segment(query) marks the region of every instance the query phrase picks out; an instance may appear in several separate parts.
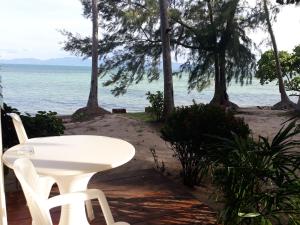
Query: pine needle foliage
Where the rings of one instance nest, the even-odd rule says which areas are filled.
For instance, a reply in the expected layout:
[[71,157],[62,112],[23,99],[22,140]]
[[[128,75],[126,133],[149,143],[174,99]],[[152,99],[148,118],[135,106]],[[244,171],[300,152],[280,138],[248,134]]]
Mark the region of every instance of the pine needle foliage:
[[[228,82],[234,78],[239,83],[250,82],[255,59],[252,53],[253,45],[251,39],[247,36],[246,29],[255,29],[261,18],[261,13],[248,5],[245,0],[213,1],[213,13],[214,23],[210,24],[210,16],[207,5],[210,0],[204,1],[180,0],[172,0],[169,7],[171,47],[175,59],[180,58],[185,60],[178,74],[180,76],[189,75],[189,88],[201,90],[209,85],[214,76],[214,54],[225,50],[226,64],[226,78]],[[129,86],[144,80],[152,81],[159,79],[161,70],[161,56],[162,52],[160,32],[159,9],[158,1],[154,0],[101,0],[99,4],[101,39],[99,43],[99,51],[101,63],[99,67],[99,76],[107,76],[107,80],[103,85],[113,85],[112,93],[116,95],[124,94]],[[89,57],[91,53],[91,47],[90,38],[64,31],[66,38],[64,49],[80,56]],[[84,8],[84,16],[90,18],[91,6],[89,0],[82,0]]]

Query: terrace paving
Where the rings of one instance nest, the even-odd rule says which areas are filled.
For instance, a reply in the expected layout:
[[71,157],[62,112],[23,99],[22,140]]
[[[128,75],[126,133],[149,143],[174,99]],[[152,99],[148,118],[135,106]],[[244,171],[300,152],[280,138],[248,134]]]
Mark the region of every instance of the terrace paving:
[[[89,188],[97,188],[103,190],[107,197],[114,217],[116,221],[124,221],[134,225],[211,225],[216,224],[216,213],[211,210],[207,205],[198,200],[179,184],[175,183],[163,175],[152,169],[130,171],[126,173],[112,173],[108,172],[95,175],[90,182]],[[23,194],[21,190],[13,190],[11,182],[10,187],[7,193],[7,203],[8,225],[31,225],[31,219]],[[91,222],[92,225],[96,225],[105,224],[104,219],[97,202],[93,201],[95,215],[96,219]],[[51,212],[54,224],[58,224],[60,212],[60,208],[54,208]],[[52,195],[58,194],[58,188],[54,187],[52,191]]]

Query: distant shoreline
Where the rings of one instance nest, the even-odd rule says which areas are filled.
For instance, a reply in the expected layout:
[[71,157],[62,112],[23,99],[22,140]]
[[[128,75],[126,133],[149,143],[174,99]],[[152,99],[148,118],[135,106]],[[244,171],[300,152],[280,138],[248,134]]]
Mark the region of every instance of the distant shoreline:
[[62,58],[53,58],[47,59],[27,58],[7,59],[0,59],[0,65],[21,65],[26,66],[24,65],[37,66],[68,66],[87,67],[91,67],[91,58],[85,59],[78,57],[64,57]]
[[[9,59],[0,59],[0,66],[3,65],[14,65],[33,66],[60,66],[81,67],[88,67],[90,68],[92,63],[90,58],[85,59],[78,57],[65,57],[63,58],[43,59],[29,58]],[[182,64],[175,61],[172,62],[172,67],[173,71],[178,71],[181,65]],[[159,66],[161,70],[162,68],[162,64]],[[104,62],[100,60],[99,62]]]
[[[256,112],[261,110],[262,111],[270,111],[270,110],[274,112],[274,113],[281,112],[287,112],[291,110],[276,110],[270,109],[273,107],[271,106],[248,106],[246,107],[239,107],[237,110],[238,115],[239,113],[243,114],[245,111]],[[73,115],[71,114],[57,114],[57,117],[64,119],[68,119]],[[128,111],[125,113],[113,113],[116,114],[120,114],[137,113],[143,113],[146,111],[138,111],[130,112],[132,111]]]
[[0,72],[1,70],[1,66],[28,66],[45,67],[74,67],[87,68],[91,68],[91,66],[79,65],[63,65],[47,64],[30,64],[14,63],[1,63],[0,61]]

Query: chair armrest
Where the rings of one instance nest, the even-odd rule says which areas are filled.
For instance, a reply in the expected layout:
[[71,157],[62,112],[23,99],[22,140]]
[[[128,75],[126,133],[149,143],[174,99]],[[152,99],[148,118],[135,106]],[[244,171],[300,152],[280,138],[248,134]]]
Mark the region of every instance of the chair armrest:
[[46,202],[48,209],[50,209],[54,207],[60,206],[68,204],[74,204],[79,202],[83,202],[87,200],[96,199],[98,199],[98,201],[100,205],[107,224],[112,225],[115,223],[110,210],[108,203],[104,194],[101,190],[95,189],[87,189],[89,190],[78,192],[68,193],[59,195],[48,199]]
[[57,196],[52,197],[47,200],[47,205],[49,209],[59,206],[70,204],[72,204],[98,198],[99,192],[101,192],[100,190],[94,189],[88,189],[87,191],[75,192],[71,193],[61,194]]

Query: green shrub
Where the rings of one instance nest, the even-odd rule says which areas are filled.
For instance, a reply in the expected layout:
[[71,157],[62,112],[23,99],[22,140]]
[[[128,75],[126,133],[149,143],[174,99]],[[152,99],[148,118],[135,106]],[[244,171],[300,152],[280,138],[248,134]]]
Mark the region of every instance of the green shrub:
[[[20,115],[27,134],[29,138],[49,136],[55,136],[63,134],[65,128],[62,122],[62,119],[58,118],[56,112],[51,112],[39,111],[34,117],[28,114],[24,115]],[[13,127],[12,119],[6,114],[14,112],[15,113],[20,114],[17,109],[8,106],[4,103],[4,109],[1,114],[2,118],[3,145],[4,148],[8,148],[19,143],[17,137],[14,126]]]
[[31,116],[28,114],[24,115],[20,115],[23,122],[25,128],[27,132],[29,138],[38,137],[53,136],[57,136],[63,134],[65,128],[62,122],[62,119],[57,117],[57,113],[56,112],[48,111],[50,112],[42,111],[38,111],[36,115],[35,116]]
[[178,158],[182,166],[183,183],[189,186],[193,186],[200,183],[202,178],[207,172],[209,164],[209,153],[211,149],[209,146],[217,140],[213,137],[215,136],[226,138],[232,138],[232,133],[236,133],[246,138],[250,132],[248,125],[241,119],[234,117],[233,113],[227,112],[223,109],[219,107],[210,105],[201,105],[193,104],[195,105],[177,108],[166,121],[164,126],[161,131],[163,140],[170,142],[176,158]]
[[88,116],[84,114],[86,113],[83,112],[80,112],[72,114],[71,119],[72,117],[72,121],[77,121],[75,122],[79,121],[81,122],[87,120]]
[[149,112],[154,116],[155,116],[157,121],[161,121],[163,114],[164,100],[163,93],[159,91],[157,91],[156,94],[153,94],[149,92],[146,93],[147,99],[147,101],[148,99],[151,106],[148,109]]
[[4,109],[1,109],[2,136],[3,146],[4,149],[11,147],[19,143],[13,123],[10,116],[6,115],[9,113],[19,113],[18,110],[9,106],[7,106],[4,102]]
[[233,139],[224,140],[224,143],[217,147],[215,152],[216,166],[214,174],[214,183],[217,184],[219,196],[224,203],[224,207],[220,214],[220,219],[223,224],[228,225],[258,225],[287,224],[300,225],[300,181],[299,177],[300,171],[300,154],[296,148],[300,145],[300,141],[292,140],[295,135],[300,134],[300,130],[295,125],[294,121],[286,127],[280,130],[270,143],[267,138],[261,137],[256,141],[251,138],[242,138],[235,135]]

